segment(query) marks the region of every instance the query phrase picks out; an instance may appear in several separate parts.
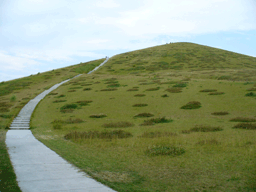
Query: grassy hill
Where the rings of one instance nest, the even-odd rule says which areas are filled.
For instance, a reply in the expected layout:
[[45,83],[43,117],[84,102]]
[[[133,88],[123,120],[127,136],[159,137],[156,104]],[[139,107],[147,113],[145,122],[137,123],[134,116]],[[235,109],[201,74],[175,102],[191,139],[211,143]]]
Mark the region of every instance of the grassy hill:
[[32,131],[35,137],[66,159],[86,172],[94,178],[104,183],[118,191],[255,191],[256,155],[256,118],[255,114],[256,84],[256,58],[205,46],[189,43],[173,43],[135,51],[113,56],[102,68],[90,75],[85,74],[63,85],[50,94],[38,105],[32,119]]

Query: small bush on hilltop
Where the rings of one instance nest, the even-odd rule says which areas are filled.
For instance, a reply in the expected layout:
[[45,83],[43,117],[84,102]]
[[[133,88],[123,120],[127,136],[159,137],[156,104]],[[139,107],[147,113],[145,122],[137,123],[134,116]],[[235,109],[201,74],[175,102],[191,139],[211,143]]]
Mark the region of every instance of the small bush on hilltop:
[[182,109],[197,109],[201,107],[201,103],[197,101],[192,101],[190,102],[185,105],[180,108]]
[[135,117],[150,117],[155,116],[153,114],[149,113],[141,113],[134,116]]

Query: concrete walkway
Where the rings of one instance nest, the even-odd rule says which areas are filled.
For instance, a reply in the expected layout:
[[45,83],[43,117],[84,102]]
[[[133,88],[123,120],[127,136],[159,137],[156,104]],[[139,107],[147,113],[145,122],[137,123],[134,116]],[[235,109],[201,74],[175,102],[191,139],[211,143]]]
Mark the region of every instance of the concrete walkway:
[[[16,118],[14,119],[6,136],[6,143],[9,155],[16,174],[19,187],[24,192],[100,192],[112,192],[115,191],[94,180],[62,158],[57,154],[37,140],[29,129],[30,119],[33,112],[37,104],[49,93],[64,83],[68,82],[71,79],[69,79],[55,85],[48,90],[46,90],[30,101],[24,106]],[[103,64],[109,59],[107,58]]]

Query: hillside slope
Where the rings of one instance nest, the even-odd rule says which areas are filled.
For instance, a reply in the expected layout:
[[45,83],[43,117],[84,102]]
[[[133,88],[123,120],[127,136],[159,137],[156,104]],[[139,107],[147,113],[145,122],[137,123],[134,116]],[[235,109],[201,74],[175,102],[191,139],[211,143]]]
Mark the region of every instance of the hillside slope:
[[[232,80],[256,80],[256,58],[211,47],[190,43],[172,43],[169,44],[158,46],[117,55],[111,58],[107,65],[106,65],[99,71],[96,73],[113,74],[140,74],[165,71],[186,74],[193,77],[198,77],[202,75],[206,78],[215,79],[220,78]],[[204,75],[204,71],[208,71],[209,75]]]
[[222,50],[190,43],[174,43],[121,54],[113,57],[104,66],[94,73],[89,75],[85,74],[60,87],[44,99],[37,108],[32,119],[33,134],[46,145],[93,177],[118,191],[255,191],[256,155],[256,118],[255,114],[256,82],[256,62],[255,58]]

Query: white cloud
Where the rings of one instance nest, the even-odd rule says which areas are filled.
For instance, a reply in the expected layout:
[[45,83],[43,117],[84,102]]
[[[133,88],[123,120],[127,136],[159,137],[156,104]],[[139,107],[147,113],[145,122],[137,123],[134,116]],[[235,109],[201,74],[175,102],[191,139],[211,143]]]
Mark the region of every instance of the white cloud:
[[25,70],[25,68],[32,66],[38,65],[40,63],[38,62],[28,58],[18,57],[20,56],[14,56],[7,54],[5,53],[7,52],[0,52],[0,63],[1,71],[12,70],[16,71],[20,71]]
[[102,0],[100,1],[99,1],[93,4],[97,7],[106,8],[115,8],[121,6],[113,0]]

